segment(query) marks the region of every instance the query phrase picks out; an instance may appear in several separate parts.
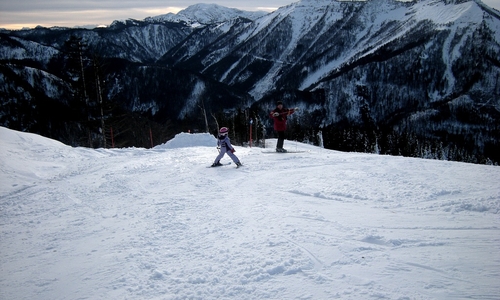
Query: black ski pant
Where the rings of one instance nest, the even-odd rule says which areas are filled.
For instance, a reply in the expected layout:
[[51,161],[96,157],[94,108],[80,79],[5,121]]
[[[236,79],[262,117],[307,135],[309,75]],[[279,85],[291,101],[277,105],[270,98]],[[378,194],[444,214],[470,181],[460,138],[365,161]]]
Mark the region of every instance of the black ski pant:
[[283,147],[285,136],[285,131],[277,131],[278,137],[277,145],[276,148],[278,149],[282,149]]

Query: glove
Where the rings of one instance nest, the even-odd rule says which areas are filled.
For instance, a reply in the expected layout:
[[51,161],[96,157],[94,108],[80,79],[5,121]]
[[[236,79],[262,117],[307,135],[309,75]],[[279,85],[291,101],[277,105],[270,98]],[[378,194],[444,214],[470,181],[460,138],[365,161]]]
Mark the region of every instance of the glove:
[[276,112],[272,115],[275,117],[279,116],[279,114],[280,113]]
[[230,150],[232,154],[233,153],[237,151],[236,150],[234,148]]
[[294,109],[295,111],[299,111],[301,109],[299,107],[295,107]]

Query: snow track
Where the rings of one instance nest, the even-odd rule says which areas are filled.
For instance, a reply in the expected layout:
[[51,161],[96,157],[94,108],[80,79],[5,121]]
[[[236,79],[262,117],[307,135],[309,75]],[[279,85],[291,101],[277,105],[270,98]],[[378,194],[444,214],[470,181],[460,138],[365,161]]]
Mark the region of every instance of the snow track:
[[286,146],[307,152],[285,155],[263,155],[259,149],[236,147],[236,154],[245,165],[237,170],[233,164],[220,168],[206,168],[216,156],[215,139],[209,135],[178,135],[174,140],[153,149],[97,149],[73,148],[33,135],[0,128],[2,143],[0,150],[0,237],[2,248],[0,255],[0,299],[362,299],[371,298],[412,299],[493,298],[499,294],[500,264],[499,246],[500,171],[499,167],[449,162],[331,151],[287,141]]

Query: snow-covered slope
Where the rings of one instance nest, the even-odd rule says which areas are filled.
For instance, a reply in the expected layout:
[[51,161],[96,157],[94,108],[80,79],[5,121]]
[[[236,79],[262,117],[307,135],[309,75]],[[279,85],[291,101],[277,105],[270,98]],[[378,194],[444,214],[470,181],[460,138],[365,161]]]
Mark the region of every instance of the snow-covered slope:
[[[289,150],[305,150],[296,154],[265,154],[258,148],[238,148],[236,153],[246,166],[237,170],[233,165],[217,168],[206,168],[216,156],[215,139],[207,134],[179,134],[172,140],[151,150],[138,148],[93,150],[84,148],[73,148],[36,135],[12,131],[2,127],[0,131],[0,271],[0,299],[370,299],[495,299],[500,293],[500,254],[498,250],[500,227],[500,167],[331,151],[289,141],[284,142]],[[267,144],[272,148],[276,141],[270,139]]]

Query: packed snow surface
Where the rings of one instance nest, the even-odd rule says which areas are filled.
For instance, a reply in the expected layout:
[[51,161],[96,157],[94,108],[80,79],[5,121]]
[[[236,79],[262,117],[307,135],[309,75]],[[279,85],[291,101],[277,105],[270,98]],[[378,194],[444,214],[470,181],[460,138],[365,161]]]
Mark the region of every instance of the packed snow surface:
[[[73,148],[36,135],[0,128],[0,299],[456,299],[498,299],[500,292],[500,167],[450,162],[332,151],[290,141],[285,141],[285,148],[305,152],[283,154],[263,153],[261,148],[236,147],[236,153],[245,166],[238,169],[232,164],[217,168],[208,168],[217,154],[214,137],[207,134],[179,134],[172,140],[155,148],[99,149]],[[268,139],[268,146],[272,149],[276,141]]]

